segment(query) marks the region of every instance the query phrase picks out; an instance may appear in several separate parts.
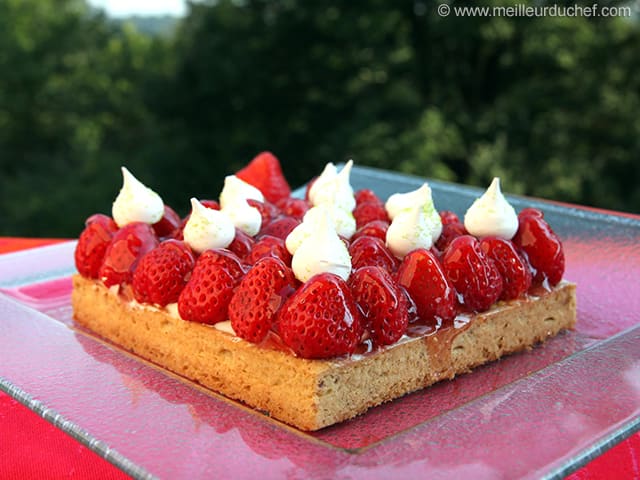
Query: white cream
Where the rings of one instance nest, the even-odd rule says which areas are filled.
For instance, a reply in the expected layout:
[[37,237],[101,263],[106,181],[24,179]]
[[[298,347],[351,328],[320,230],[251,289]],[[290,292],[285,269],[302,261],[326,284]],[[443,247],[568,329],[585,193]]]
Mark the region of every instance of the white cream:
[[402,258],[412,251],[418,248],[423,248],[427,249],[431,248],[439,236],[442,230],[442,224],[439,216],[436,211],[437,221],[434,215],[429,213],[431,209],[427,208],[423,205],[417,205],[412,208],[403,210],[398,213],[393,220],[387,231],[386,238],[386,245],[396,257]]
[[316,225],[321,221],[323,216],[327,215],[329,220],[337,234],[348,239],[356,232],[356,223],[353,214],[344,210],[332,207],[331,205],[322,204],[311,208],[305,214],[301,223],[289,234],[285,240],[285,244],[289,252],[293,255],[302,242],[315,233]]
[[223,188],[219,198],[221,209],[224,209],[238,203],[242,200],[253,199],[264,203],[264,197],[260,190],[244,181],[234,175],[229,176],[225,177]]
[[310,233],[295,250],[292,260],[292,270],[298,280],[305,282],[315,275],[324,272],[328,272],[338,275],[346,281],[351,273],[351,258],[345,243],[341,240],[333,227],[327,211],[323,210],[325,215],[321,215],[319,221],[311,224]]
[[431,189],[426,181],[420,188],[406,193],[395,193],[389,197],[385,204],[385,208],[390,219],[393,220],[397,214],[405,210],[412,209],[419,205],[425,205],[429,203],[433,203]]
[[509,240],[514,236],[518,228],[518,218],[514,209],[505,198],[501,191],[499,178],[496,177],[483,195],[474,201],[467,211],[464,218],[464,226],[469,233],[477,237],[496,236],[504,239]]
[[338,174],[336,167],[332,163],[328,163],[321,174],[312,185],[309,191],[309,201],[314,206],[325,204],[329,204],[337,208],[343,209],[348,212],[352,212],[355,207],[356,203],[353,189],[350,183],[350,175],[354,161],[349,160]]
[[123,181],[123,185],[112,206],[112,216],[119,228],[133,222],[141,222],[153,224],[161,220],[164,214],[164,203],[159,195],[136,179],[125,167],[122,167]]
[[233,223],[226,214],[221,211],[210,209],[201,204],[197,199],[191,198],[192,212],[183,232],[184,240],[191,248],[197,252],[201,253],[206,250],[218,248],[225,248],[232,242],[235,236],[235,227]]

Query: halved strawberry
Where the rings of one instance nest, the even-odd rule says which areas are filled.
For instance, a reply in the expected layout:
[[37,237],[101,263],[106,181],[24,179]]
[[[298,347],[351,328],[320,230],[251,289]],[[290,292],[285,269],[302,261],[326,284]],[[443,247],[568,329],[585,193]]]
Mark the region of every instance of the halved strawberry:
[[226,320],[228,316],[228,306],[238,281],[229,270],[221,261],[218,254],[215,250],[209,250],[202,253],[198,259],[192,273],[191,277],[179,296],[178,301],[178,310],[182,319],[207,324],[214,324]]
[[105,253],[104,259],[99,272],[99,276],[107,287],[120,284],[131,282],[132,275],[138,262],[143,255],[156,247],[159,243],[158,239],[151,225],[140,222],[133,222],[119,229],[114,235]]
[[241,281],[233,296],[229,305],[229,316],[233,329],[237,336],[254,343],[259,343],[264,339],[271,328],[278,310],[295,289],[296,282],[292,272],[280,259],[273,257],[266,257],[259,260],[247,273]]
[[74,254],[75,265],[79,273],[86,278],[98,278],[101,265],[106,251],[114,234],[119,229],[112,218],[102,214],[97,214],[88,218],[86,222],[86,227],[80,235]]
[[279,160],[271,152],[262,152],[255,157],[248,165],[236,173],[237,177],[259,189],[267,200],[274,203],[283,198],[290,196],[291,192],[290,186],[283,174]]
[[365,266],[353,272],[349,279],[348,284],[359,307],[363,316],[365,329],[369,331],[375,345],[389,345],[394,343],[406,332],[409,320],[408,304],[406,295],[394,281],[388,272],[378,266]]
[[363,331],[362,319],[348,286],[339,276],[329,273],[322,273],[314,276],[301,286],[283,305],[278,315],[278,330],[283,341],[297,355],[304,358],[328,358],[353,353],[360,341]]
[[530,288],[532,281],[532,275],[528,264],[518,253],[512,242],[498,237],[485,237],[480,242],[480,247],[485,254],[492,260],[498,269],[503,279],[503,291],[500,298],[504,300],[510,300],[515,299],[523,295]]
[[154,249],[146,253],[140,260],[133,274],[132,287],[135,299],[139,302],[165,306],[170,303],[176,302],[181,292],[188,280],[195,263],[192,251],[184,242],[176,240],[167,240]]
[[438,260],[430,250],[419,248],[408,253],[403,259],[398,269],[396,277],[399,285],[403,286],[415,304],[418,316],[425,322],[435,322],[438,318],[444,321],[452,320],[456,314],[456,292],[453,286],[446,276]]
[[444,272],[462,298],[463,303],[470,309],[474,311],[484,311],[490,308],[499,298],[503,289],[503,282],[500,273],[492,260],[487,257],[480,247],[479,241],[471,235],[463,235],[454,239],[444,253],[442,261]]

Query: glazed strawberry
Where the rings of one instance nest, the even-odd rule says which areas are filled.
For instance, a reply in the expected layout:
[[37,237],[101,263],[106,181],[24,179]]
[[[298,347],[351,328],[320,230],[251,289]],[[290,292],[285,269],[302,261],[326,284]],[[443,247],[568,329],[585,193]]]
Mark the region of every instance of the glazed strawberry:
[[502,293],[503,285],[502,278],[494,262],[487,257],[480,247],[479,241],[471,235],[464,235],[454,239],[444,253],[442,260],[444,272],[462,298],[462,302],[472,311],[484,311],[490,308],[498,299]]
[[357,269],[350,277],[348,283],[354,298],[359,307],[363,317],[365,329],[369,331],[375,345],[389,345],[395,343],[406,331],[409,319],[408,304],[406,295],[394,281],[389,273],[380,267],[368,266]]
[[480,247],[485,254],[492,260],[498,269],[502,277],[503,283],[503,291],[500,297],[503,300],[510,300],[518,298],[524,294],[531,287],[532,277],[528,263],[518,254],[512,242],[498,237],[485,237],[480,242]]
[[463,224],[459,222],[452,222],[450,223],[443,223],[443,226],[441,234],[438,238],[435,245],[440,251],[444,251],[454,239],[460,236],[468,234]]
[[165,204],[164,209],[164,214],[161,220],[154,224],[153,223],[153,228],[156,234],[159,238],[172,236],[173,233],[181,226],[182,222],[180,217],[172,208]]
[[218,253],[214,250],[209,250],[202,253],[197,260],[190,279],[180,294],[178,300],[178,310],[182,319],[207,324],[214,324],[227,319],[228,315],[228,306],[231,300],[237,281],[227,267],[221,263]]
[[531,215],[543,219],[544,215],[542,211],[538,209],[530,207],[527,207],[522,210],[518,215],[519,218],[525,217]]
[[301,223],[300,220],[290,216],[280,216],[261,228],[258,237],[268,235],[286,240],[286,238],[291,232],[296,227]]
[[291,197],[287,197],[279,200],[276,205],[280,210],[282,214],[293,217],[299,220],[303,218],[305,213],[310,209],[310,205],[306,201],[302,199]]
[[242,262],[236,254],[227,249],[214,249],[204,252],[207,253],[207,265],[223,267],[232,277],[238,283],[246,273]]
[[75,264],[78,271],[81,275],[87,278],[98,278],[100,267],[103,261],[105,253],[109,245],[114,234],[119,229],[112,218],[101,214],[96,214],[87,219],[85,228],[80,235],[74,254]]
[[243,258],[244,262],[250,265],[254,264],[261,258],[268,257],[268,256],[280,258],[286,265],[291,265],[292,256],[287,249],[284,240],[280,238],[267,235],[263,235],[254,243],[248,255]]
[[459,218],[458,215],[451,211],[447,210],[443,210],[439,212],[443,225],[454,223],[461,223]]
[[372,190],[368,189],[361,189],[355,192],[354,197],[356,202],[356,206],[366,203],[373,203],[378,204],[384,206],[382,201]]
[[534,282],[541,283],[546,279],[552,287],[562,280],[565,268],[565,258],[561,241],[544,219],[540,211],[533,209],[526,209],[518,215],[519,226],[512,242],[525,253],[530,264],[533,268]]
[[99,276],[107,287],[120,284],[131,282],[132,275],[138,262],[142,256],[157,246],[159,242],[151,225],[140,222],[135,222],[126,225],[118,230],[114,235],[105,253],[104,259],[99,272]]
[[246,257],[250,252],[255,242],[254,242],[253,238],[243,231],[237,228],[236,228],[234,240],[232,242],[227,248],[232,252],[239,258],[242,259]]
[[380,238],[383,242],[386,241],[386,233],[388,229],[389,225],[389,221],[374,220],[376,221],[369,222],[363,226],[357,229],[357,230],[351,238],[351,242],[362,236],[370,236]]
[[133,274],[132,287],[135,299],[141,303],[157,304],[163,306],[177,301],[180,293],[188,281],[195,262],[191,249],[183,242],[176,240],[167,240],[154,249],[146,253],[140,260]]
[[456,293],[453,286],[446,276],[438,260],[431,251],[419,248],[406,255],[400,264],[396,277],[398,284],[404,287],[415,305],[419,318],[426,322],[433,322],[439,319],[446,321],[452,320],[456,314]]
[[259,189],[263,194],[266,200],[270,202],[275,203],[282,198],[289,197],[291,193],[290,187],[286,179],[283,174],[279,160],[271,152],[262,152],[255,157],[248,165],[236,173],[237,177]]
[[357,205],[353,211],[353,215],[356,221],[356,227],[359,228],[370,222],[378,220],[381,221],[388,221],[389,219],[386,210],[382,204],[371,202],[365,202]]
[[267,201],[263,202],[253,199],[247,199],[247,203],[254,208],[255,208],[260,212],[262,221],[261,222],[262,226],[268,225],[271,221],[280,215],[279,209],[272,203]]
[[280,259],[273,257],[266,257],[259,260],[247,273],[241,281],[233,296],[229,305],[229,319],[236,335],[250,342],[259,343],[264,339],[271,328],[279,308],[295,289],[295,279],[291,270]]
[[220,210],[220,205],[218,201],[209,199],[203,199],[205,200],[200,200],[200,203],[207,208],[209,208],[215,210]]
[[302,285],[286,302],[281,309],[278,316],[278,330],[283,341],[298,356],[304,358],[328,358],[353,353],[361,338],[363,331],[362,319],[348,286],[339,276],[329,273],[322,273],[314,276]]
[[353,270],[366,266],[378,266],[383,268],[389,272],[395,271],[399,262],[391,253],[382,240],[376,237],[362,236],[353,241],[348,247],[352,263]]

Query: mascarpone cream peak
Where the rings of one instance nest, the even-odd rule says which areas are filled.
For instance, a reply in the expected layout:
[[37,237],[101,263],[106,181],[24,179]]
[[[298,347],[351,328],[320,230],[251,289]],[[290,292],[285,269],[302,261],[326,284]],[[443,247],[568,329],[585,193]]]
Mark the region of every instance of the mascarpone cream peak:
[[221,211],[210,209],[201,204],[196,198],[191,198],[192,211],[190,217],[185,226],[183,233],[184,241],[196,252],[201,253],[206,250],[218,248],[226,248],[233,240],[235,236],[235,226],[229,217]]
[[123,176],[123,185],[112,206],[112,216],[118,227],[122,227],[130,223],[137,222],[141,222],[153,224],[161,220],[164,214],[164,204],[160,196],[137,179],[123,166],[121,169]]
[[464,225],[467,231],[471,234],[478,237],[497,236],[504,239],[509,240],[514,236],[518,228],[518,218],[514,209],[505,198],[501,191],[499,178],[495,177],[485,193],[480,197],[474,201],[467,211],[464,218]]
[[351,212],[355,207],[356,203],[353,189],[350,183],[350,175],[353,165],[353,161],[349,160],[339,173],[333,163],[328,163],[321,174],[314,182],[309,191],[309,201],[314,206],[325,204],[329,204],[335,207]]

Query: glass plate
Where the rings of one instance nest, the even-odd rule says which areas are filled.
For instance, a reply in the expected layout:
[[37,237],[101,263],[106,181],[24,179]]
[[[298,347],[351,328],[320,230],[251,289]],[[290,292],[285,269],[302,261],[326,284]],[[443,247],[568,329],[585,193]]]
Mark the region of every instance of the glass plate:
[[[578,284],[578,323],[575,331],[565,333],[530,351],[507,357],[475,371],[373,409],[356,419],[313,433],[303,433],[163,370],[75,327],[69,302],[74,242],[0,256],[0,383],[0,387],[134,477],[182,478],[246,476],[301,478],[386,478],[404,475],[437,478],[471,478],[560,477],[570,473],[613,444],[640,429],[640,246],[640,217],[509,196],[517,210],[525,206],[540,207],[564,242],[567,260],[566,277]],[[359,167],[351,174],[354,188],[371,188],[384,198],[395,192],[416,189],[424,179]],[[463,214],[480,190],[432,181],[436,207]]]

